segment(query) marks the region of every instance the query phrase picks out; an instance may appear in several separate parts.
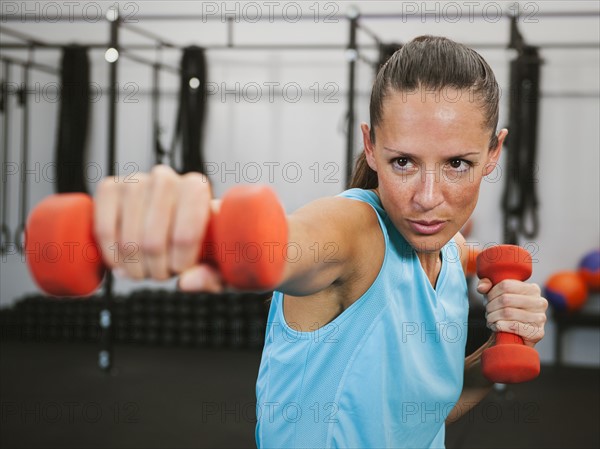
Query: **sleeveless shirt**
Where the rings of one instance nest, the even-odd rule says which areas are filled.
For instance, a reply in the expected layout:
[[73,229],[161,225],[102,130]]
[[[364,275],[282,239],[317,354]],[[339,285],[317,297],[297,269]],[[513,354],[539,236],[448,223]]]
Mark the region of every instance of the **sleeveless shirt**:
[[392,223],[374,191],[352,188],[337,195],[369,203],[375,211],[385,240],[384,260],[376,278],[366,292],[333,320],[321,328],[302,329],[296,324],[287,322],[283,312],[284,294],[275,290],[270,306],[264,344],[256,387],[256,443],[259,448],[444,448],[445,420],[458,399],[462,390],[468,313],[467,286],[457,245],[453,238],[441,249],[442,267],[434,290],[422,267],[416,253]]

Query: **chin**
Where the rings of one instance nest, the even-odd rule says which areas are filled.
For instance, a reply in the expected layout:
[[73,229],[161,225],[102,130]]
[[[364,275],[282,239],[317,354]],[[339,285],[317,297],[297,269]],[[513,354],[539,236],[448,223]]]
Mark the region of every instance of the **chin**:
[[437,252],[451,240],[452,236],[444,235],[440,234],[426,235],[418,235],[412,234],[407,237],[405,237],[408,242],[416,251],[426,253],[432,253]]

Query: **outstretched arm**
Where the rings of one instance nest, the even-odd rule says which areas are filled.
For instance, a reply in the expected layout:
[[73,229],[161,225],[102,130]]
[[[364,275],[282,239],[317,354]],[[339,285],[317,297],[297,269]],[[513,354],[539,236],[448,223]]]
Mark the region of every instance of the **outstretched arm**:
[[[150,173],[139,173],[129,182],[116,178],[105,178],[96,191],[94,234],[101,247],[105,265],[133,279],[150,278],[163,281],[173,276],[179,276],[179,288],[188,291],[219,291],[224,288],[220,275],[214,265],[197,259],[212,217],[220,208],[220,201],[212,199],[210,184],[204,176],[198,173],[178,174],[169,167],[161,165],[154,167]],[[284,264],[281,279],[276,284],[277,289],[299,296],[307,295],[326,288],[346,273],[354,257],[357,238],[353,233],[360,235],[363,218],[361,207],[370,207],[348,198],[330,197],[313,201],[292,214],[285,216],[288,242],[274,249],[283,253]],[[125,257],[129,244],[134,244],[137,250],[135,260]],[[244,229],[247,224],[240,220],[227,227]],[[119,248],[119,257],[111,257],[111,248]],[[282,263],[279,256],[275,263]],[[268,216],[257,218],[267,220]]]

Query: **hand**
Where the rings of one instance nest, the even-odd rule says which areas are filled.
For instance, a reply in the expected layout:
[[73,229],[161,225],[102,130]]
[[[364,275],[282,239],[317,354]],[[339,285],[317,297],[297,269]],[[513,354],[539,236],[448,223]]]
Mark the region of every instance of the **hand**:
[[546,320],[546,311],[548,307],[548,301],[542,297],[540,287],[536,284],[510,279],[503,280],[492,288],[492,283],[488,278],[480,279],[477,289],[478,292],[487,296],[486,313],[487,325],[493,332],[506,332],[516,334],[522,337],[526,346],[532,347],[544,337],[544,327]]
[[140,173],[124,178],[113,177],[105,178],[98,186],[94,203],[94,232],[101,249],[104,262],[108,267],[116,270],[116,274],[139,280],[147,278],[165,280],[175,275],[180,275],[178,284],[180,289],[220,292],[223,288],[219,273],[208,265],[197,262],[211,212],[211,189],[207,178],[199,173],[178,174],[167,165],[157,165],[148,173]]

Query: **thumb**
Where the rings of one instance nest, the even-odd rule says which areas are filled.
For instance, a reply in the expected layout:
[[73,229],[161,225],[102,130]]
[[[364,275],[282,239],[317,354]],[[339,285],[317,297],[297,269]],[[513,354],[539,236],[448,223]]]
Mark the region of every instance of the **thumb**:
[[214,293],[221,293],[224,289],[222,278],[219,272],[208,264],[203,264],[201,265],[197,265],[181,273],[178,282],[178,289],[182,291],[200,291]]
[[481,278],[483,279],[480,279],[477,285],[477,291],[482,294],[487,294],[492,287],[493,285],[490,279],[486,278]]

